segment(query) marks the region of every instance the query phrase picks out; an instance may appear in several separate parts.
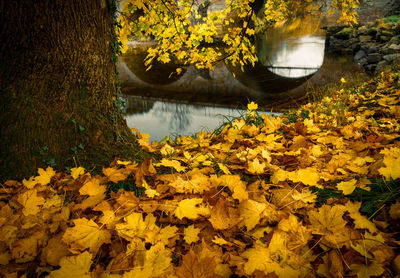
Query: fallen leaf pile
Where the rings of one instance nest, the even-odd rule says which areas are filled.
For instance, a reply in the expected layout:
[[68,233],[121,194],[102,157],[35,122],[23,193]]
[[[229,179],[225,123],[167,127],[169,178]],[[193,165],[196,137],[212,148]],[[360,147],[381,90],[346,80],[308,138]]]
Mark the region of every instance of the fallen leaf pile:
[[[392,277],[400,272],[399,231],[400,206],[399,197],[400,159],[400,73],[386,72],[360,87],[339,91],[336,96],[301,107],[297,112],[277,117],[258,115],[256,103],[249,104],[247,114],[225,126],[220,133],[199,132],[195,137],[183,137],[161,143],[149,144],[146,136],[138,134],[139,141],[145,149],[153,152],[155,158],[146,160],[141,164],[117,159],[99,175],[93,176],[81,167],[71,169],[70,173],[57,173],[51,168],[39,169],[38,175],[27,180],[5,182],[0,190],[0,273],[5,277],[148,277]],[[372,191],[377,182],[384,185],[384,199],[372,205],[363,199],[361,193],[377,198],[379,194]],[[359,212],[373,208],[372,215]],[[332,195],[323,199],[324,193]]]

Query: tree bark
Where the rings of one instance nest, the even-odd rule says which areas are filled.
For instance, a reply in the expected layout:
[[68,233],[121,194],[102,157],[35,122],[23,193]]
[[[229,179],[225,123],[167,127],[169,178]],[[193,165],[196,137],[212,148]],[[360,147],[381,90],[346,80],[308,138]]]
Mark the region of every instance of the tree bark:
[[69,166],[83,166],[90,167],[110,162],[115,154],[126,156],[136,155],[137,144],[115,104],[117,87],[115,67],[115,54],[113,48],[115,40],[112,0],[32,0],[10,1],[0,2],[0,83],[0,180],[25,178],[35,173],[38,167],[44,167],[55,162],[57,170]]

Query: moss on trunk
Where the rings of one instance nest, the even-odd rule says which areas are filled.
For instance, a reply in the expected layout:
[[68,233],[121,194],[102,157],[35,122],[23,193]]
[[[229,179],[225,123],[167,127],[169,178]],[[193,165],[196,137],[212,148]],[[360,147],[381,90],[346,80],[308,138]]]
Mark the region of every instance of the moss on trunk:
[[89,168],[110,162],[114,155],[131,156],[138,156],[139,149],[123,118],[115,105],[117,84],[112,46],[115,39],[113,28],[113,12],[107,0],[76,1],[72,0],[56,0],[46,1],[25,0],[16,2],[3,0],[0,6],[2,31],[0,45],[0,105],[2,112],[0,116],[0,179],[29,177],[40,167],[55,162],[58,169],[79,164]]

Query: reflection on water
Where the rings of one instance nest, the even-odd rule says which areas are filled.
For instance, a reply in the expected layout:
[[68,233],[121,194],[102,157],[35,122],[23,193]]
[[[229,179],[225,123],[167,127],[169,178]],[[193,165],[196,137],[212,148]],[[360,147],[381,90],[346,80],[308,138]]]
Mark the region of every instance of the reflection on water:
[[177,103],[155,100],[150,100],[142,97],[122,96],[127,103],[126,119],[129,127],[138,129],[142,133],[146,133],[150,134],[150,141],[158,141],[167,136],[173,136],[182,135],[188,136],[193,135],[199,131],[204,130],[209,132],[218,127],[232,117],[238,117],[247,111],[244,110],[229,108],[206,106]]
[[274,73],[283,77],[294,78],[307,76],[316,73],[322,65],[324,60],[325,41],[325,37],[319,36],[306,35],[299,38],[288,38],[280,42],[279,50],[275,52],[271,55],[270,60],[265,59],[264,61],[259,61]]

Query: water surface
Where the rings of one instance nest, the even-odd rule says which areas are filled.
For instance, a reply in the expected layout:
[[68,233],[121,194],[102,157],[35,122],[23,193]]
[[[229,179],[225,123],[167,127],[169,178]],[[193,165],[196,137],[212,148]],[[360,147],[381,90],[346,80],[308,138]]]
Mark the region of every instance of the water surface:
[[[123,99],[127,102],[126,119],[129,127],[138,129],[139,133],[145,133],[150,134],[150,141],[160,141],[166,136],[191,136],[203,130],[209,132],[219,127],[223,124],[234,118],[239,117],[245,114],[246,110],[242,109],[230,108],[207,105],[197,105],[165,101],[163,100],[152,100],[143,97],[129,96],[124,96]],[[278,115],[277,112],[272,115]]]

